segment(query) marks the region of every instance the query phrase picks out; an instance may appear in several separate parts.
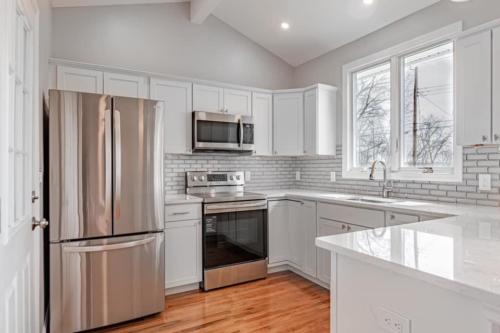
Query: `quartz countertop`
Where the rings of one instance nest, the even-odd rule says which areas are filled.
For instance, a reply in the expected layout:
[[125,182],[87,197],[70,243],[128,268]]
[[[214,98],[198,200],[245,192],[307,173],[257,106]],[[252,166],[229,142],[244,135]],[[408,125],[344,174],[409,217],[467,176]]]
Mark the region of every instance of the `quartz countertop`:
[[316,245],[320,247],[341,255],[431,283],[500,307],[500,208],[415,201],[396,198],[397,202],[377,203],[370,203],[346,200],[354,195],[291,189],[285,190],[261,191],[267,195],[269,200],[278,199],[299,199],[341,204],[361,207],[410,213],[442,215],[446,217],[428,221],[316,238]]
[[202,202],[202,198],[190,195],[184,194],[169,194],[165,196],[165,204],[168,205],[179,204],[200,203]]

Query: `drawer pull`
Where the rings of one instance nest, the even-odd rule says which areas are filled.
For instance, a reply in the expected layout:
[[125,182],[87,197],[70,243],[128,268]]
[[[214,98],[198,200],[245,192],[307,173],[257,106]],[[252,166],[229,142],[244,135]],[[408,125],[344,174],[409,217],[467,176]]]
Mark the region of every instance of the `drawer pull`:
[[184,211],[186,212],[173,212],[172,215],[185,215],[191,213],[188,211]]

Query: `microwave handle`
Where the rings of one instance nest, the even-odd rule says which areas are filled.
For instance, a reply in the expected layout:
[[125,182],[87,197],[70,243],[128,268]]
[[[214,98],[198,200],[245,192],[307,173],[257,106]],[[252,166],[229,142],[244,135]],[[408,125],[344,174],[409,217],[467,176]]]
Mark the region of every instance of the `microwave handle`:
[[241,119],[242,118],[238,119],[239,127],[239,147],[242,147],[243,143],[243,123]]

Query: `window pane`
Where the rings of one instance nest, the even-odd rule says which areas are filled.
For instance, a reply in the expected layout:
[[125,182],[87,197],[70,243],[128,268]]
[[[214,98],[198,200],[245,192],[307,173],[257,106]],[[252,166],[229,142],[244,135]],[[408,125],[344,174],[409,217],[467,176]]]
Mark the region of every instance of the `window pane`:
[[359,168],[367,167],[375,160],[381,160],[389,162],[390,148],[390,64],[386,63],[353,74],[353,110],[352,114],[353,118],[353,166]]
[[403,143],[402,166],[431,167],[449,167],[453,165],[453,141],[454,119],[453,110],[454,106],[453,99],[453,43],[449,43],[403,58],[403,90],[402,131]]

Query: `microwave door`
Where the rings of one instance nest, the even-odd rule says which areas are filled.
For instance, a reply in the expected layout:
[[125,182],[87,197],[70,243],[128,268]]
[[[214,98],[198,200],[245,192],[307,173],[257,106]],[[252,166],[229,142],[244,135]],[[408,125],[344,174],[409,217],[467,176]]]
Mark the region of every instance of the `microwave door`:
[[194,149],[199,150],[241,150],[241,126],[239,121],[240,117],[235,115],[218,114],[203,112],[194,112],[193,134],[194,138]]

